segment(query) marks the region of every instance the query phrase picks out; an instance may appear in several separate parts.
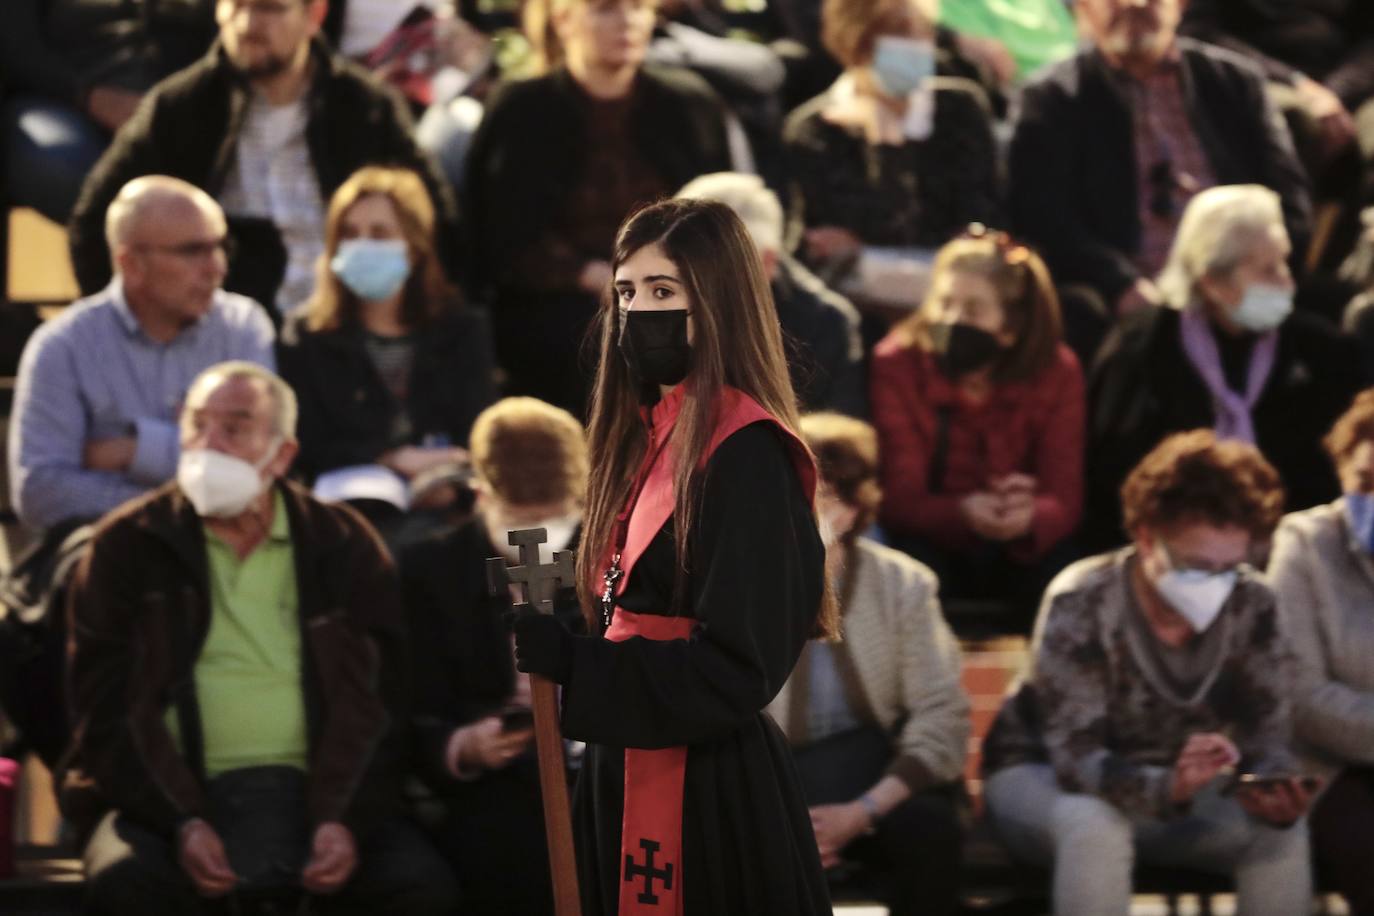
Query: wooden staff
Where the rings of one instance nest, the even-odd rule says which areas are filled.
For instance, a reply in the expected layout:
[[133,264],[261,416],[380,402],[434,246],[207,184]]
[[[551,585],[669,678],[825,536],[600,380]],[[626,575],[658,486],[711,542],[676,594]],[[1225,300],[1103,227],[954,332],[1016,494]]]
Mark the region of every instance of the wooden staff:
[[[580,899],[573,842],[556,684],[543,675],[530,674],[535,733],[545,824],[556,916],[581,916]],[[520,565],[508,568],[504,557],[490,558],[487,562],[488,585],[493,596],[506,592],[512,584],[521,585],[525,601],[516,604],[516,611],[530,606],[538,613],[553,614],[553,595],[558,588],[575,584],[574,552],[555,551],[552,564],[540,565],[539,546],[547,541],[546,529],[541,528],[509,531],[509,544],[519,547]]]

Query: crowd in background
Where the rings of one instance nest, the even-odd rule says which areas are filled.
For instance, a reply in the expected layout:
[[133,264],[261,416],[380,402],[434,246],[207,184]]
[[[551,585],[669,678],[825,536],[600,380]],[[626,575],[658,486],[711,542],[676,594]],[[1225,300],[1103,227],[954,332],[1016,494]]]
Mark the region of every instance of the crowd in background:
[[[506,5],[303,0],[17,0],[0,35],[0,199],[65,222],[83,298],[35,331],[19,363],[7,452],[13,507],[40,539],[34,566],[87,547],[90,523],[118,509],[102,538],[131,551],[148,529],[181,530],[175,504],[129,502],[172,481],[202,510],[182,450],[213,441],[258,472],[295,481],[255,536],[209,532],[215,614],[257,601],[230,571],[310,530],[375,566],[392,622],[348,596],[289,591],[304,620],[334,600],[410,672],[412,699],[381,698],[414,734],[398,755],[429,788],[428,834],[307,795],[370,864],[352,906],[397,887],[426,888],[404,912],[493,912],[498,900],[548,908],[537,781],[501,597],[487,597],[483,563],[516,527],[546,527],[551,550],[576,545],[586,473],[582,427],[593,370],[587,332],[610,295],[615,231],[635,206],[672,195],[726,203],[749,230],[771,287],[807,440],[822,469],[818,514],[845,620],[843,643],[813,643],[769,708],[796,751],[824,864],[857,867],[895,914],[956,911],[968,718],[954,633],[993,606],[1006,629],[1033,634],[1032,662],[988,736],[984,762],[988,817],[1014,856],[1051,867],[1056,913],[1123,912],[1136,860],[1233,874],[1244,913],[1297,913],[1317,880],[1344,893],[1354,913],[1374,913],[1367,852],[1374,805],[1374,628],[1374,400],[1360,390],[1374,381],[1374,6],[1355,0],[1023,0],[1014,16],[992,0],[664,0],[530,0]],[[173,854],[203,894],[225,880],[205,839],[172,811],[235,770],[232,728],[212,729],[190,768],[167,761],[196,754],[174,678],[159,697],[109,679],[127,609],[102,594],[125,587],[110,561],[73,579],[74,677],[35,673],[26,709],[6,711],[53,763],[74,726],[87,777],[122,783],[110,818],[83,834],[92,884],[110,913],[135,904],[119,862]],[[270,761],[345,781],[359,751],[340,741],[334,760],[274,749]],[[325,831],[310,889],[337,890],[345,841]],[[331,699],[307,696],[281,729],[331,734]],[[214,399],[239,399],[246,432],[193,427]],[[111,692],[146,713],[146,730],[121,736]],[[360,662],[343,636],[322,655],[351,673]],[[367,523],[322,515],[312,500],[349,503]],[[165,664],[195,664],[176,633]],[[234,494],[207,489],[204,506],[235,506]],[[576,596],[559,595],[560,614],[577,627]],[[391,784],[369,769],[363,783],[382,795]],[[66,601],[64,581],[34,601]]]

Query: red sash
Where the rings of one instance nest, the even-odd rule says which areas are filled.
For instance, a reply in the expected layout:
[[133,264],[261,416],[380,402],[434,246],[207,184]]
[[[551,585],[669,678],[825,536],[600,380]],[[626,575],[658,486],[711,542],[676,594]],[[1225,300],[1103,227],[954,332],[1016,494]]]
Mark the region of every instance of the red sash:
[[[686,747],[651,750],[626,748],[619,904],[619,916],[681,916],[683,909],[681,850]],[[633,495],[625,541],[620,558],[621,575],[615,586],[616,595],[622,594],[635,563],[671,516],[674,508],[673,459],[665,445],[683,400],[682,385],[655,405],[641,491]],[[814,500],[817,471],[806,447],[753,399],[736,389],[725,388],[715,431],[702,458],[702,466],[724,440],[743,427],[759,421],[771,422],[783,434],[809,501]],[[636,636],[659,641],[690,638],[697,622],[694,618],[636,614],[617,607],[604,638],[617,642]]]

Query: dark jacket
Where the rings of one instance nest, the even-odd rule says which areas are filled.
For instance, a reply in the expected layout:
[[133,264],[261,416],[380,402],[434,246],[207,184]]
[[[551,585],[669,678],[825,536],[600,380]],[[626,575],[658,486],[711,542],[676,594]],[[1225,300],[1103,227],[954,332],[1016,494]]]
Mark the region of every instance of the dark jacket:
[[[1011,224],[1017,235],[1041,249],[1058,284],[1087,284],[1113,304],[1140,275],[1132,259],[1141,242],[1133,130],[1129,103],[1116,75],[1096,50],[1088,50],[1046,70],[1022,89],[1009,158],[1009,195]],[[1219,184],[1259,183],[1279,193],[1295,253],[1304,252],[1310,227],[1311,203],[1305,175],[1282,117],[1266,99],[1263,78],[1255,67],[1233,53],[1179,38],[1183,90],[1192,125]]]
[[[218,197],[235,161],[237,139],[250,101],[250,86],[233,68],[218,42],[204,58],[160,83],[146,96],[133,118],[125,124],[87,178],[68,226],[74,270],[85,295],[104,287],[111,275],[110,256],[104,234],[105,210],[126,182],[141,175],[166,174],[184,179]],[[334,54],[319,40],[311,47],[316,70],[308,94],[309,115],[306,138],[324,204],[355,170],[369,164],[388,164],[414,169],[423,177],[439,215],[439,251],[451,254],[455,215],[452,194],[436,165],[414,142],[410,116],[402,100],[355,65]],[[258,220],[230,228],[239,243],[224,287],[272,304],[285,267],[285,254],[274,228]]]
[[[428,436],[443,436],[452,445],[465,447],[471,425],[478,414],[495,400],[494,362],[486,313],[471,308],[452,312],[415,333],[415,349],[406,404],[400,405],[386,386],[366,350],[362,330],[356,327],[320,332],[307,331],[302,315],[293,315],[284,328],[277,352],[281,375],[292,385],[298,397],[300,454],[296,467],[309,478],[343,466],[374,463],[381,454],[400,445],[420,445]],[[408,411],[412,436],[401,442],[393,437],[392,424],[401,409]]]
[[[1089,383],[1088,480],[1089,515],[1085,536],[1093,549],[1122,543],[1119,488],[1132,468],[1168,434],[1215,424],[1211,396],[1183,349],[1178,310],[1160,307],[1132,314],[1114,329],[1099,354]],[[1321,440],[1361,387],[1354,344],[1322,319],[1301,312],[1292,314],[1280,327],[1274,366],[1251,415],[1259,448],[1281,475],[1286,492],[1286,510],[1293,511],[1329,501],[1339,495],[1339,486]]]
[[786,256],[780,256],[772,289],[783,336],[790,374],[801,408],[805,411],[831,410],[862,418],[867,415],[867,381],[859,332],[859,314],[847,299],[825,286],[821,280],[800,264]]
[[[588,136],[581,113],[583,92],[564,68],[544,76],[500,85],[492,94],[468,155],[462,192],[465,250],[474,258],[468,273],[475,296],[494,288],[521,287],[520,256],[533,240],[543,238],[562,213],[568,188],[583,175],[586,150],[596,139]],[[639,73],[631,119],[639,148],[670,188],[678,188],[702,174],[731,169],[722,103],[701,78],[687,71],[646,66]]]
[[1300,72],[1327,85],[1351,111],[1374,94],[1374,4],[1362,0],[1190,0],[1179,30],[1197,39],[1235,51],[1257,62],[1271,81],[1292,82]]
[[[76,730],[63,783],[64,812],[79,821],[96,814],[91,803],[107,804],[148,828],[166,834],[204,809],[206,780],[193,668],[210,627],[211,602],[202,522],[174,482],[117,509],[102,521],[70,587],[69,694]],[[406,736],[403,674],[404,630],[394,569],[376,534],[352,509],[317,502],[298,486],[280,484],[289,519],[295,561],[303,653],[302,668],[308,739],[307,807],[313,823],[341,821],[358,836],[390,810],[398,796],[399,763]],[[181,754],[163,720],[167,709],[176,706],[187,751]]]
[[792,184],[789,206],[788,243],[794,248],[807,227],[836,226],[853,231],[866,245],[936,248],[977,220],[993,226],[1000,223],[997,153],[986,97],[968,80],[940,77],[936,84],[933,133],[926,139],[897,146],[873,146],[863,137],[826,120],[822,114],[829,102],[829,89],[788,115],[784,135]]
[[[500,555],[479,517],[473,516],[463,523],[417,543],[406,550],[401,561],[403,593],[412,646],[411,658],[415,695],[413,733],[418,774],[439,791],[453,784],[455,778],[446,771],[444,759],[447,742],[456,728],[500,712],[514,690],[516,673],[512,653],[511,629],[504,616],[513,606],[507,589],[492,597],[487,588],[486,559]],[[581,614],[574,588],[565,588],[555,595],[555,612],[575,630],[581,630]]]
[[131,0],[115,3],[104,0],[7,0],[0,35],[0,67],[6,90],[34,93],[83,109],[88,92],[95,85],[109,85],[137,92],[147,91],[159,80],[199,59],[215,38],[214,0]]

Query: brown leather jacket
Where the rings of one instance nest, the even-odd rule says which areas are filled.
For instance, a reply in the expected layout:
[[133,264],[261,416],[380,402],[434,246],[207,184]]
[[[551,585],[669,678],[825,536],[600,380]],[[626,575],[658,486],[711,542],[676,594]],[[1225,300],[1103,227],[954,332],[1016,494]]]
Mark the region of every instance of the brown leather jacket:
[[[114,511],[100,523],[88,554],[76,571],[69,604],[68,687],[75,730],[63,777],[63,811],[79,824],[110,806],[150,828],[168,832],[203,809],[205,777],[192,669],[208,632],[211,610],[203,529],[193,509],[174,481]],[[394,566],[374,531],[351,509],[322,504],[294,483],[280,483],[290,523],[297,575],[308,741],[307,803],[313,822],[342,821],[358,836],[396,803],[404,735],[404,627]],[[187,753],[180,753],[163,721],[168,707],[177,707]]]

